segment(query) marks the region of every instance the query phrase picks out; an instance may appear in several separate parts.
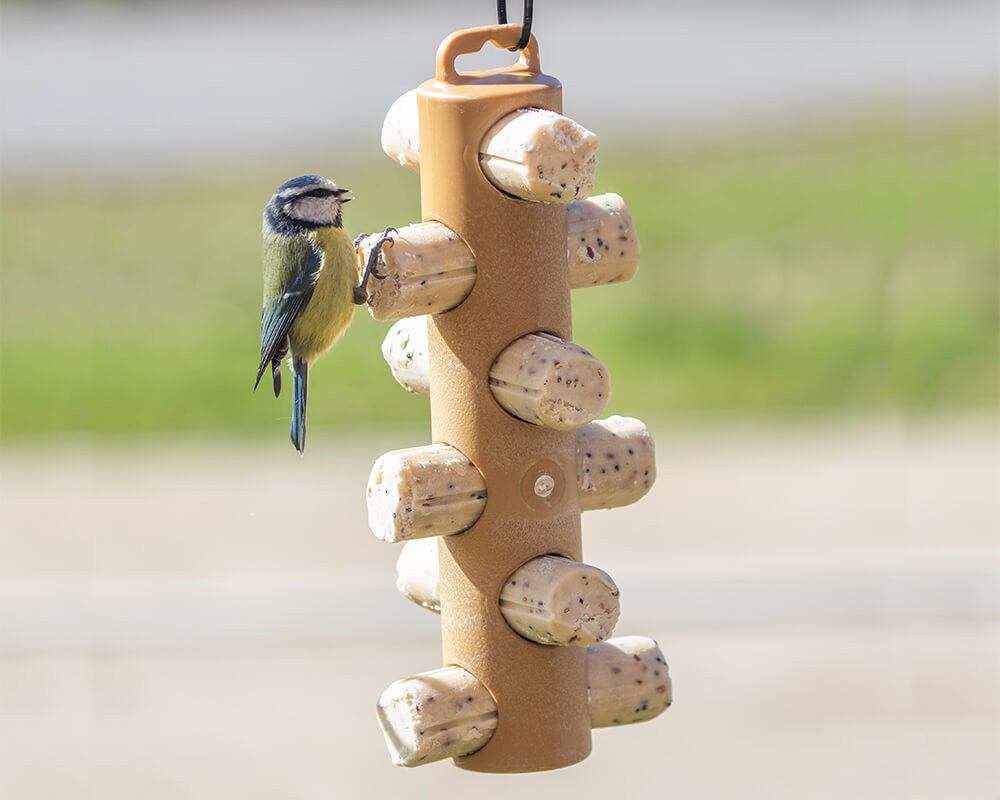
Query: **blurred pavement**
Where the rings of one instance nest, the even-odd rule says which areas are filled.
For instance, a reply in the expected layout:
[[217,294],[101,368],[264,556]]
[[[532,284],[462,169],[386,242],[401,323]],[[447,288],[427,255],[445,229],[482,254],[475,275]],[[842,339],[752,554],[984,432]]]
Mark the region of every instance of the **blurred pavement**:
[[439,665],[437,619],[395,594],[395,549],[366,532],[363,490],[370,464],[385,449],[419,443],[420,438],[338,443],[320,435],[305,458],[296,458],[284,441],[262,444],[174,442],[139,448],[8,448],[0,461],[0,796],[7,798],[214,798],[425,797],[445,793],[542,798],[574,791],[618,793],[649,789],[679,797],[816,798],[997,798],[1000,773],[1000,425],[987,419],[916,424],[887,421],[793,426],[694,426],[657,429],[658,481],[647,498],[630,508],[584,515],[585,557],[615,577],[623,593],[619,632],[656,636],[671,663],[676,704],[658,720],[628,729],[595,732],[593,755],[581,766],[544,775],[503,777],[467,774],[444,763],[409,771],[391,767],[373,717],[374,700],[390,681]]

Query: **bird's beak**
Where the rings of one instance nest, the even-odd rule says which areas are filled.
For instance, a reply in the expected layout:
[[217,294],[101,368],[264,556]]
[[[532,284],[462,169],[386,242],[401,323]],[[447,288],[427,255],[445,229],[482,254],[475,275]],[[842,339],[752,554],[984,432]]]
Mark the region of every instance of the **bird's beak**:
[[341,203],[346,203],[353,199],[353,197],[345,197],[351,190],[344,188],[338,188],[334,190],[334,194]]

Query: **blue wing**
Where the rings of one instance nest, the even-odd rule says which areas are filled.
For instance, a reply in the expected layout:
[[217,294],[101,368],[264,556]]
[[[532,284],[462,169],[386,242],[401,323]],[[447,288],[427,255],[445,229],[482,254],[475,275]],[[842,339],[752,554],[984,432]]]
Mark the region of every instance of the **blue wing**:
[[279,295],[263,307],[262,315],[260,360],[254,388],[258,385],[267,367],[271,365],[275,395],[280,394],[280,361],[288,351],[288,333],[292,325],[308,304],[312,296],[322,265],[322,249],[304,237],[293,244],[286,241],[279,256],[273,248],[265,253],[265,259],[273,259],[272,274],[285,275],[291,274],[291,280]]

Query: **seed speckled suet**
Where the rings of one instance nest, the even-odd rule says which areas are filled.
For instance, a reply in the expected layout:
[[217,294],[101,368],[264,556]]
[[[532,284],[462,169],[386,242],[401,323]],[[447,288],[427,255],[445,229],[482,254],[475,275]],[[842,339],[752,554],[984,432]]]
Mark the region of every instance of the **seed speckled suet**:
[[[270,367],[275,397],[281,392],[281,360],[289,354],[293,378],[293,404],[290,439],[300,453],[304,450],[308,372],[315,360],[333,346],[351,323],[355,305],[365,302],[367,278],[374,272],[375,257],[370,258],[361,285],[357,284],[356,249],[342,225],[342,206],[352,198],[331,180],[313,174],[291,179],[276,190],[263,211],[263,301],[260,360],[254,389]],[[388,229],[379,244],[389,241]]]

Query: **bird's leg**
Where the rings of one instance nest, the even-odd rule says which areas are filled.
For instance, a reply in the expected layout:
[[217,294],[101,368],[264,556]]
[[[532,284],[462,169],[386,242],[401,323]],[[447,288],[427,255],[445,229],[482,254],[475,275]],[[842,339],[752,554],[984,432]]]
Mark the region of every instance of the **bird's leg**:
[[[367,302],[367,284],[370,277],[381,280],[387,276],[377,271],[377,261],[382,248],[387,243],[391,246],[395,243],[390,234],[398,231],[392,227],[387,227],[381,235],[370,251],[360,285],[354,288],[353,299],[355,304],[362,305]],[[355,238],[354,245],[356,251],[359,244],[364,235]]]

